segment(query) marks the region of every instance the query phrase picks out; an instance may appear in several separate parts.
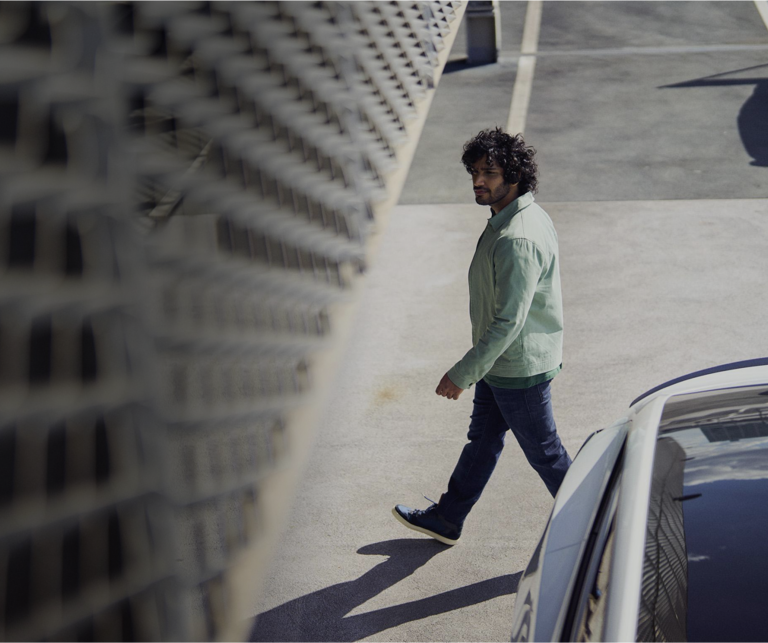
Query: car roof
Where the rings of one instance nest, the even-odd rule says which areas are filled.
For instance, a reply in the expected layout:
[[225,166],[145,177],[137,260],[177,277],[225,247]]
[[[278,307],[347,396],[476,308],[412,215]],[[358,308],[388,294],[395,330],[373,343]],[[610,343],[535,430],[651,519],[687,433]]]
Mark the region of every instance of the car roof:
[[[632,407],[642,400],[648,398],[657,393],[678,384],[689,382],[693,385],[695,383],[690,381],[704,377],[724,373],[730,373],[735,375],[738,380],[738,374],[732,372],[744,369],[759,367],[768,367],[768,357],[763,357],[724,364],[690,373],[673,379],[663,383],[647,391],[633,400],[629,406]],[[720,377],[718,378],[708,378],[714,383],[727,381],[728,377]]]
[[716,393],[730,389],[761,386],[768,383],[768,358],[760,358],[720,366],[691,373],[656,387],[634,401],[627,417],[631,425],[627,438],[627,445],[623,466],[626,479],[632,480],[634,484],[621,486],[619,503],[622,508],[622,518],[617,524],[615,548],[620,553],[614,562],[611,572],[612,585],[620,590],[612,599],[618,609],[609,610],[604,636],[611,640],[629,640],[635,638],[637,621],[637,607],[640,601],[640,582],[642,577],[645,540],[654,457],[659,426],[666,404],[674,396],[697,393]]
[[663,550],[664,556],[658,558],[658,568],[654,570],[647,549],[644,569],[648,580],[655,586],[664,585],[652,612],[657,627],[662,615],[667,613],[677,594],[681,623],[667,639],[708,640],[768,640],[768,622],[757,606],[763,599],[759,590],[768,574],[768,559],[764,554],[764,535],[768,530],[768,407],[768,383],[759,385],[705,391],[672,396],[666,402],[658,431],[654,483],[657,493],[652,493],[650,518],[656,516],[652,552]]
[[[552,597],[552,584],[571,585],[577,559],[581,554],[582,531],[568,515],[567,505],[575,506],[577,516],[589,503],[589,498],[602,497],[602,492],[586,489],[591,478],[598,477],[604,482],[608,466],[595,465],[611,453],[614,461],[618,448],[623,445],[622,478],[631,484],[618,484],[618,507],[614,548],[617,552],[611,566],[609,588],[611,609],[607,610],[604,633],[606,640],[634,640],[637,628],[653,461],[662,417],[666,411],[665,421],[673,420],[673,409],[684,396],[698,397],[701,401],[723,395],[734,399],[741,394],[735,389],[755,388],[741,391],[745,396],[758,395],[768,387],[768,358],[758,358],[697,371],[664,383],[635,399],[625,418],[591,436],[584,445],[556,498],[548,527],[521,582],[519,603],[516,607],[516,625],[522,629],[513,638],[525,631],[537,638],[550,636],[562,622],[562,601],[557,609],[549,609],[539,599],[544,595]],[[567,547],[557,543],[552,535],[553,529],[572,538]],[[585,487],[586,498],[576,498],[581,487]],[[560,520],[568,526],[559,528],[555,523]],[[710,495],[701,503],[709,503],[714,496]],[[665,429],[673,428],[667,423]]]

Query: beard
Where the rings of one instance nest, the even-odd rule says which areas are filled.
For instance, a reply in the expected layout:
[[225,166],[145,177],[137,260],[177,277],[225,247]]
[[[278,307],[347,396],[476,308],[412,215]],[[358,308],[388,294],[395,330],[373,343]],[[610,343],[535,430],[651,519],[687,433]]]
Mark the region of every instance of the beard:
[[493,190],[487,190],[480,193],[475,193],[475,197],[477,205],[492,205],[500,201],[509,195],[512,186],[507,184],[502,184],[502,185]]

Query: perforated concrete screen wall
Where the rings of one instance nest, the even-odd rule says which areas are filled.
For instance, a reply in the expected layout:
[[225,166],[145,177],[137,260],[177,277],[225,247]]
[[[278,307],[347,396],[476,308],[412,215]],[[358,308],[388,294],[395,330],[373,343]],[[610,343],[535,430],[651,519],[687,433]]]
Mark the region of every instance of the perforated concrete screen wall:
[[[19,3],[0,3],[0,638],[8,640],[233,640],[247,635],[238,607],[243,592],[255,591],[276,519],[272,508],[288,502],[282,478],[293,475],[298,454],[309,443],[317,384],[328,376],[319,357],[344,340],[335,328],[338,311],[354,302],[356,286],[369,258],[368,237],[397,197],[464,6],[459,2],[229,2]],[[234,579],[242,568],[251,587]]]

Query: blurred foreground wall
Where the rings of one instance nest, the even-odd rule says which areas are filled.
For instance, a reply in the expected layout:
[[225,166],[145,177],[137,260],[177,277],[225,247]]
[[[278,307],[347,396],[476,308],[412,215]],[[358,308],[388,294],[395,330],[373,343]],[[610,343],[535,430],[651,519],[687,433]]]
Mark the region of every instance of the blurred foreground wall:
[[370,233],[396,201],[464,7],[461,2],[26,3],[0,2],[0,638],[7,640],[239,640],[247,634],[247,615],[311,442],[312,430],[370,251]]

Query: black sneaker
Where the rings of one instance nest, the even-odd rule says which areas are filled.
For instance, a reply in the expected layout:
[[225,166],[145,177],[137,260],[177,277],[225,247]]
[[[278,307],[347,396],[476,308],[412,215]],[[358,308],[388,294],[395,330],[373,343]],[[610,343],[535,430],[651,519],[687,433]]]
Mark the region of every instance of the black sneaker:
[[432,504],[427,510],[412,509],[403,505],[396,505],[392,511],[395,518],[408,528],[418,531],[434,538],[447,545],[456,545],[461,534],[461,528],[447,521],[438,513],[436,504]]

